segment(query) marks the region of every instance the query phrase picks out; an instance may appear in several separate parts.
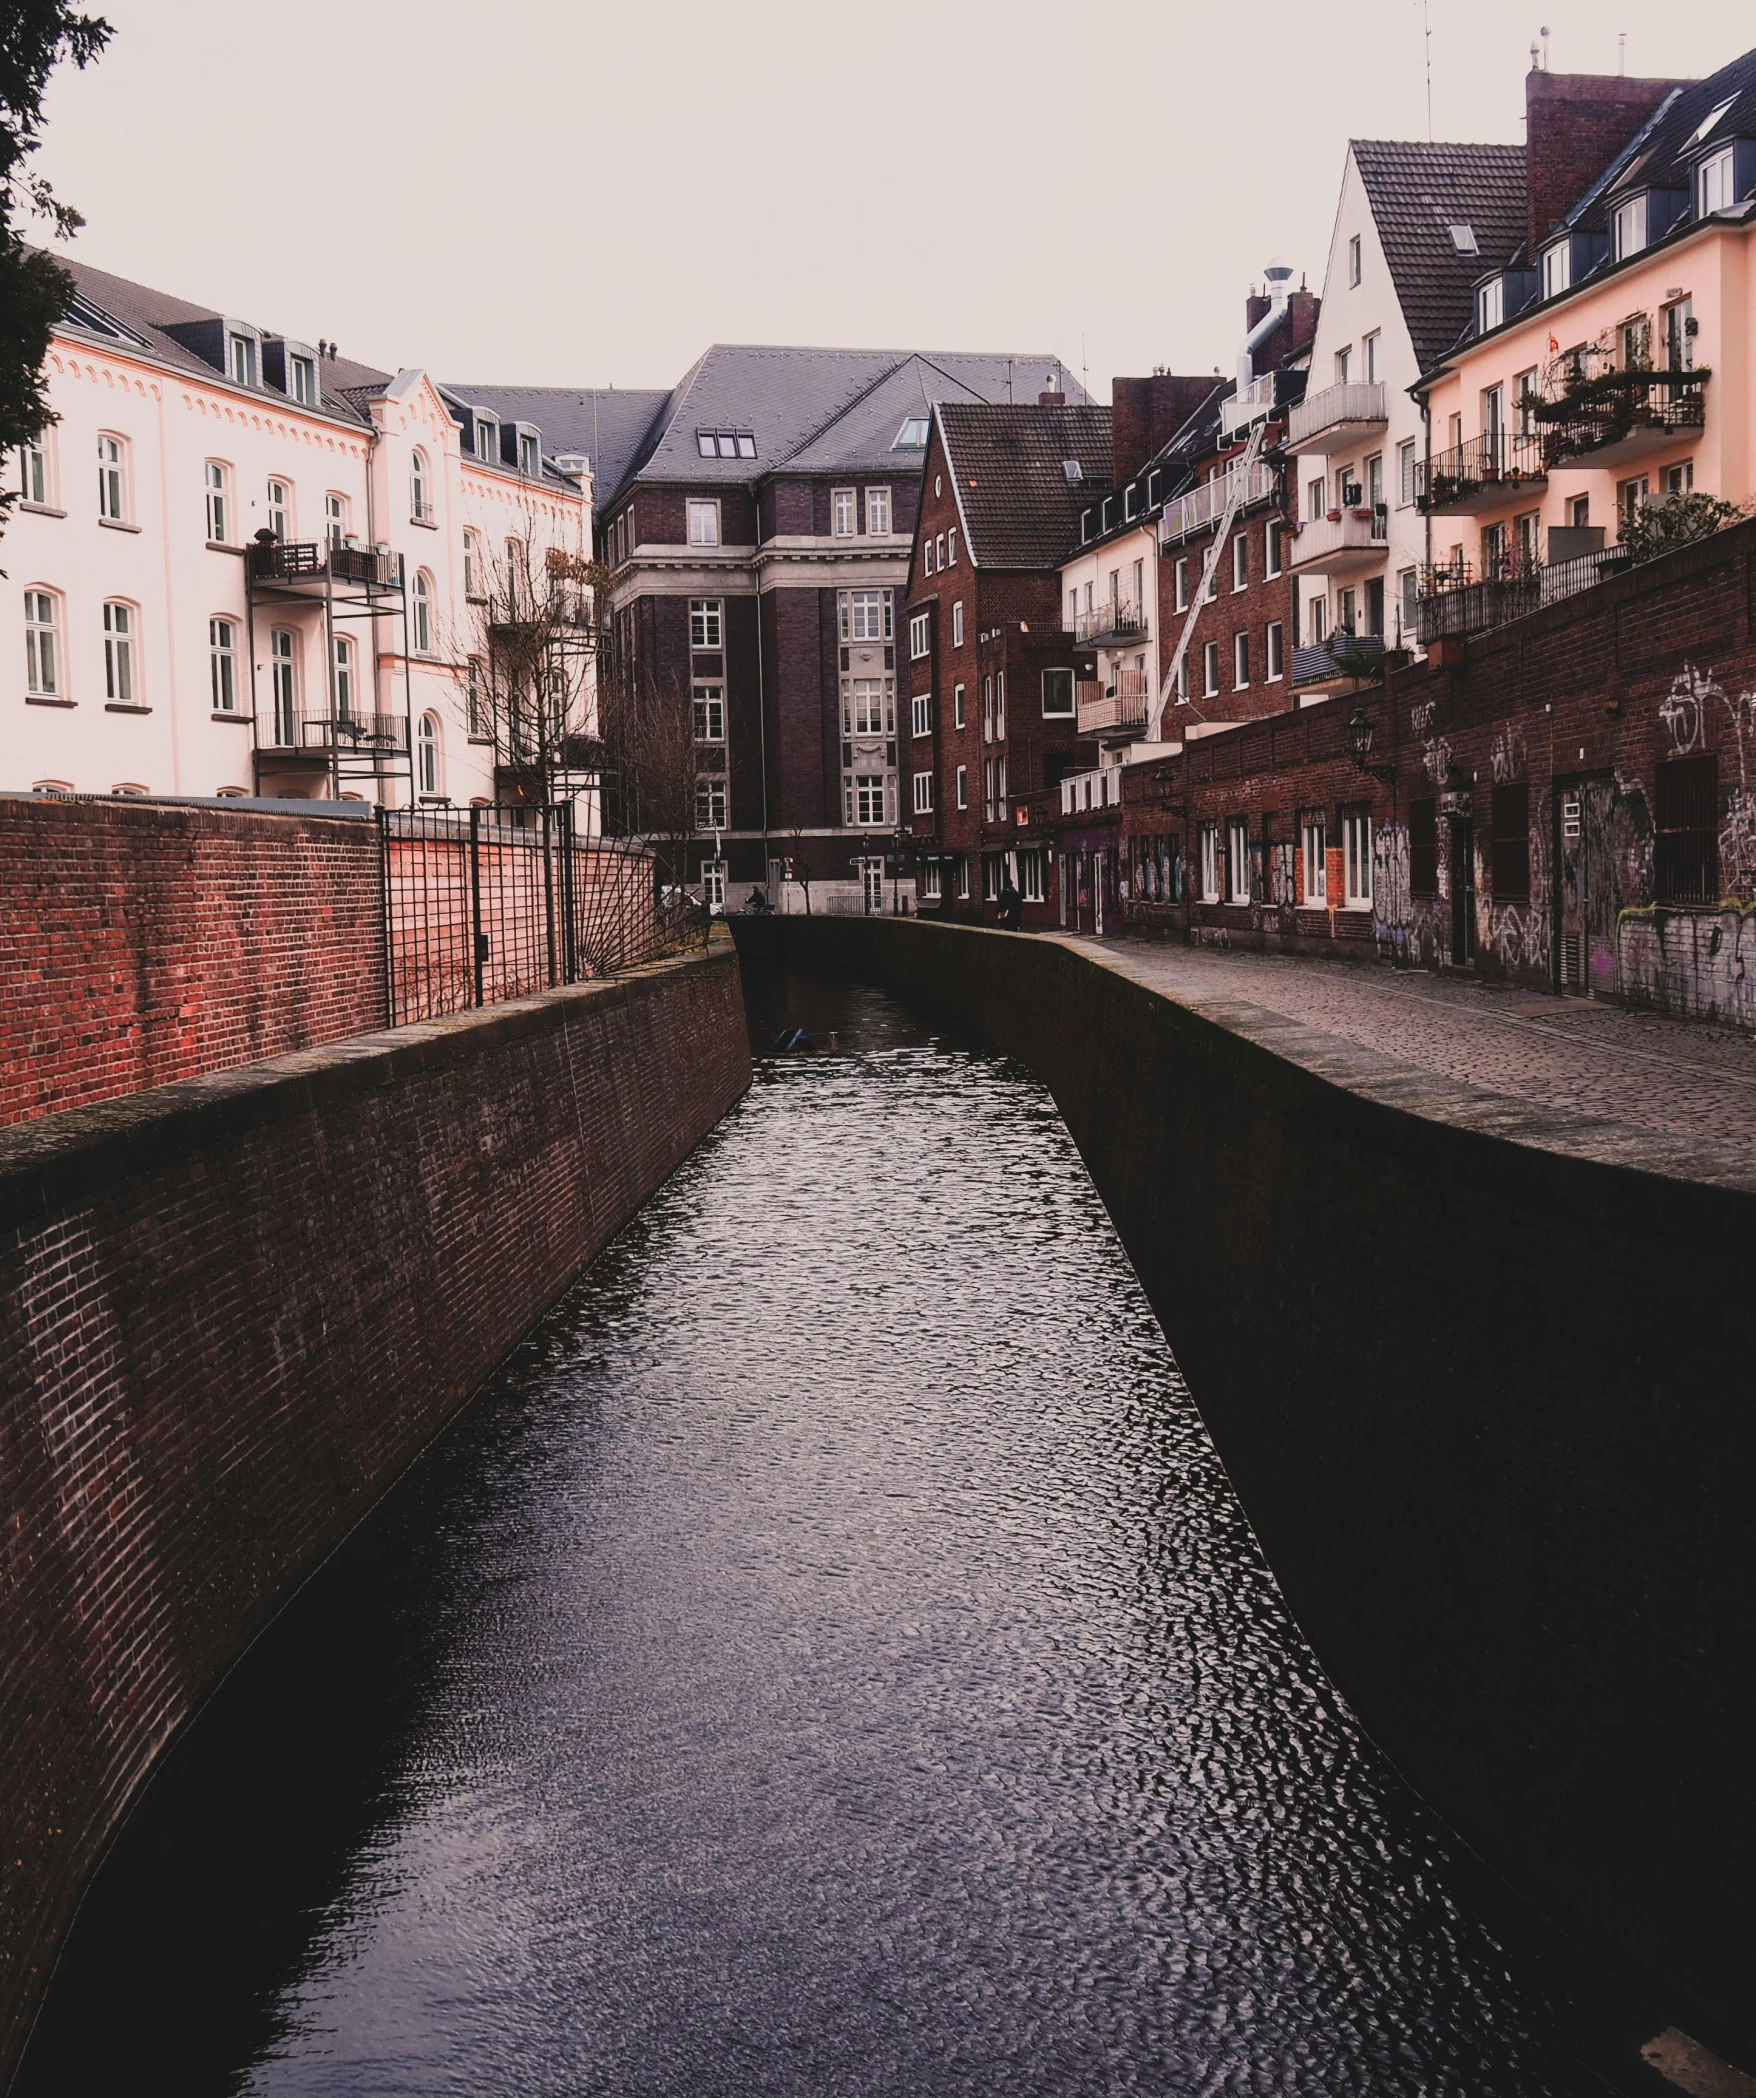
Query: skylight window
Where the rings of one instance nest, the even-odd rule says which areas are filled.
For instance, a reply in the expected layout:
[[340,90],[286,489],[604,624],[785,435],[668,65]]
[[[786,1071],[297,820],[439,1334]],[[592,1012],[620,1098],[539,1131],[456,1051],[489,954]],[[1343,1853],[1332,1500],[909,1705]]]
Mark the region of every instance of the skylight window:
[[1479,245],[1472,225],[1468,223],[1452,223],[1448,229],[1455,252],[1460,255],[1473,256],[1479,254]]
[[893,444],[893,448],[924,448],[928,441],[930,422],[928,417],[909,417],[903,423]]
[[1738,97],[1734,96],[1722,102],[1698,125],[1688,141],[1689,146],[1695,145],[1708,137],[1730,110]]
[[1065,480],[1071,486],[1083,481],[1082,463],[1077,458],[1065,458],[1062,463]]
[[69,300],[65,316],[68,322],[90,332],[137,344],[141,339],[83,296],[75,295]]
[[712,430],[697,430],[698,454],[705,458],[717,457],[754,459],[757,455],[753,433]]

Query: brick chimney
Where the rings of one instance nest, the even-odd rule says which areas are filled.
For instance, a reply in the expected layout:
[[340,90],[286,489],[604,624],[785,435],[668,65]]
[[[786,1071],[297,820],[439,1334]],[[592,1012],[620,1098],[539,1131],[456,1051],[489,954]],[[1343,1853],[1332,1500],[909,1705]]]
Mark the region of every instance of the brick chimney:
[[1039,392],[1038,405],[1046,407],[1061,407],[1066,405],[1066,394],[1057,387]]
[[1527,76],[1526,172],[1528,200],[1528,235],[1533,258],[1538,245],[1596,181],[1672,90],[1694,84],[1687,80],[1557,74],[1534,68]]
[[1120,487],[1167,442],[1212,393],[1230,391],[1229,382],[1218,374],[1187,376],[1157,373],[1145,378],[1116,377],[1112,382],[1111,426],[1115,484]]
[[[1315,336],[1320,298],[1302,286],[1288,295],[1286,314],[1281,324],[1253,353],[1254,369],[1259,374],[1271,369],[1285,358],[1307,347]],[[1245,328],[1247,334],[1270,311],[1271,301],[1266,295],[1254,294],[1247,298]]]

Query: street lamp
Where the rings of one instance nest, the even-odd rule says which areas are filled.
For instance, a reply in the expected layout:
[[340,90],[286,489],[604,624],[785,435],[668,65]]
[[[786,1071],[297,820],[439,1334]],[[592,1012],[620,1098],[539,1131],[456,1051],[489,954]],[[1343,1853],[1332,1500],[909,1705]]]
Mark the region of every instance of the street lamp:
[[1358,771],[1384,782],[1393,782],[1397,773],[1394,766],[1370,763],[1370,756],[1374,734],[1373,724],[1363,705],[1359,705],[1345,727],[1347,746]]

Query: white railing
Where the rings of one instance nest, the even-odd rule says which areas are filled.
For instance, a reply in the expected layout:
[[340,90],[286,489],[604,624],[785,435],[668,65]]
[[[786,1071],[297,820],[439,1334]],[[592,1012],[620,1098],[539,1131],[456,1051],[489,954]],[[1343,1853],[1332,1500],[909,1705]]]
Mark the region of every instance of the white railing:
[[[1166,545],[1184,540],[1212,527],[1225,511],[1237,474],[1236,470],[1167,503],[1161,522],[1160,543]],[[1276,492],[1275,469],[1259,462],[1245,473],[1241,507],[1270,499]]]
[[1149,696],[1147,676],[1139,671],[1119,672],[1109,686],[1097,681],[1081,681],[1077,687],[1078,731],[1082,735],[1111,730],[1131,730],[1145,726]]
[[1133,644],[1146,636],[1147,622],[1141,607],[1130,600],[1115,599],[1078,613],[1075,619],[1074,636],[1077,645],[1089,646],[1112,638],[1120,644]]
[[1271,371],[1257,377],[1248,388],[1236,390],[1222,401],[1220,411],[1221,435],[1226,438],[1272,413],[1276,405],[1278,373]]
[[1075,814],[1111,806],[1119,806],[1121,802],[1122,769],[1118,766],[1092,770],[1068,776],[1060,784],[1062,814]]
[[1384,424],[1387,418],[1386,391],[1383,382],[1350,382],[1334,385],[1306,398],[1290,413],[1287,442],[1294,447],[1310,443],[1326,432],[1347,425]]
[[1381,508],[1375,511],[1344,511],[1339,519],[1321,518],[1300,525],[1298,536],[1287,543],[1289,565],[1298,572],[1318,568],[1338,555],[1384,553],[1387,542],[1387,515]]

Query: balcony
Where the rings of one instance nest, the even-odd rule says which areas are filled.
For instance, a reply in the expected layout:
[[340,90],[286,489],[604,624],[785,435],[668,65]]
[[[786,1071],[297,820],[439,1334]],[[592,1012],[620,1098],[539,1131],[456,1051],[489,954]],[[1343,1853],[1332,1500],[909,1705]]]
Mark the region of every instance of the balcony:
[[1416,497],[1418,507],[1427,514],[1481,514],[1546,486],[1545,440],[1539,433],[1498,432],[1482,435],[1417,466]]
[[326,758],[333,752],[366,757],[400,755],[408,751],[408,722],[405,715],[371,714],[336,715],[299,709],[290,716],[278,708],[260,718],[260,750],[293,753]]
[[1287,562],[1292,572],[1337,575],[1369,570],[1383,563],[1387,553],[1388,511],[1381,505],[1374,508],[1354,507],[1301,523],[1287,545]]
[[259,538],[246,548],[246,575],[250,583],[302,594],[313,589],[319,592],[331,585],[364,586],[369,590],[394,590],[400,587],[400,558],[391,551],[363,547]]
[[[1240,470],[1236,469],[1168,503],[1161,518],[1160,545],[1166,546],[1183,541],[1211,529],[1223,515]],[[1243,484],[1239,507],[1243,511],[1275,498],[1278,492],[1277,474],[1272,467],[1259,463],[1251,468]]]
[[1148,675],[1138,670],[1119,671],[1113,681],[1081,680],[1076,687],[1078,733],[1082,736],[1093,734],[1127,736],[1145,726],[1150,698]]
[[1074,635],[1076,645],[1084,647],[1102,647],[1131,645],[1144,640],[1148,632],[1148,621],[1143,607],[1125,600],[1113,600],[1077,614]]
[[1608,547],[1567,560],[1547,563],[1509,562],[1501,571],[1478,579],[1466,563],[1423,572],[1416,609],[1416,637],[1422,646],[1487,632],[1590,589],[1626,569],[1631,557],[1626,547]]
[[1245,434],[1258,422],[1269,420],[1284,403],[1291,376],[1271,371],[1256,377],[1250,386],[1228,395],[1220,404],[1220,430],[1222,443],[1228,443]]
[[1588,459],[1593,466],[1612,467],[1674,444],[1703,428],[1705,403],[1701,388],[1712,375],[1707,369],[1679,372],[1633,368],[1608,370],[1573,380],[1557,397],[1537,403],[1535,415],[1544,427],[1542,441],[1545,464],[1551,469],[1577,459]]
[[1293,649],[1293,685],[1301,689],[1336,687],[1381,679],[1386,646],[1383,637],[1339,632],[1321,642]]
[[1066,777],[1060,782],[1061,812],[1066,816],[1121,805],[1122,769],[1118,767],[1090,770]]
[[1309,450],[1329,454],[1350,449],[1354,443],[1383,433],[1387,426],[1386,389],[1382,382],[1345,382],[1308,395],[1290,413],[1286,450],[1294,455]]

